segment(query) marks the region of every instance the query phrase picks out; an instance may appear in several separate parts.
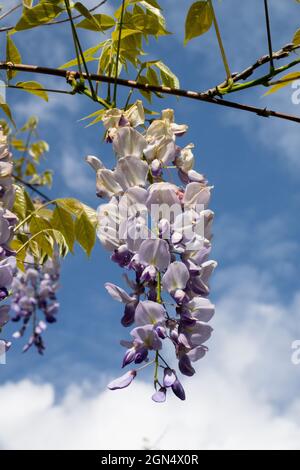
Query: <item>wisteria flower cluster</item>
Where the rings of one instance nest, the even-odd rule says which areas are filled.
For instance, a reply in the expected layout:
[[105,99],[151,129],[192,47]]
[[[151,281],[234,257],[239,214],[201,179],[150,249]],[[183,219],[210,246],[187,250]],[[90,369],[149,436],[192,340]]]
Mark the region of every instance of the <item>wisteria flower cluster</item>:
[[[12,159],[12,155],[9,150],[8,145],[7,138],[0,126],[0,304],[8,298],[14,275],[16,264],[14,253],[10,250],[9,246],[13,236],[13,230],[17,222],[17,217],[11,212],[14,204],[15,194],[12,178],[13,166]],[[0,305],[0,332],[3,327],[9,320],[9,305]],[[0,345],[4,345],[4,349],[8,350],[11,345],[9,341],[2,339]]]
[[[116,165],[113,170],[107,169],[99,159],[93,156],[86,157],[88,162],[96,172],[97,196],[109,200],[98,208],[98,237],[105,248],[111,252],[111,260],[126,270],[125,278],[131,293],[111,283],[106,284],[107,291],[116,300],[124,304],[124,313],[121,321],[124,327],[133,327],[130,340],[120,342],[126,349],[122,366],[138,365],[108,385],[111,390],[126,388],[142,368],[154,364],[154,392],[152,399],[157,402],[165,402],[168,390],[172,391],[181,400],[185,400],[185,392],[175,369],[168,362],[173,347],[181,375],[192,376],[196,373],[192,364],[204,357],[208,349],[206,344],[213,331],[208,323],[214,315],[214,306],[209,299],[209,278],[216,266],[216,262],[208,259],[211,249],[211,228],[214,214],[208,207],[212,188],[203,175],[194,170],[194,157],[191,144],[183,148],[177,145],[176,138],[184,135],[188,129],[186,125],[176,125],[173,110],[163,110],[160,118],[152,121],[143,133],[135,129],[145,124],[144,110],[140,101],[126,111],[115,109],[109,110],[103,118],[107,142],[112,143],[116,158]],[[167,182],[165,178],[173,169],[178,184]],[[168,356],[162,356],[163,345]]]
[[[57,301],[56,293],[59,287],[60,267],[58,256],[49,259],[42,265],[35,265],[33,257],[28,255],[25,264],[25,273],[19,270],[12,282],[12,302],[11,306],[13,314],[12,319],[13,322],[22,322],[22,327],[14,333],[13,337],[17,339],[24,336],[30,324],[31,330],[29,340],[23,348],[24,352],[28,351],[34,345],[39,353],[44,354],[45,346],[42,336],[43,331],[47,328],[47,323],[51,324],[57,321],[56,317],[59,309],[59,304]],[[43,316],[39,316],[39,310]]]

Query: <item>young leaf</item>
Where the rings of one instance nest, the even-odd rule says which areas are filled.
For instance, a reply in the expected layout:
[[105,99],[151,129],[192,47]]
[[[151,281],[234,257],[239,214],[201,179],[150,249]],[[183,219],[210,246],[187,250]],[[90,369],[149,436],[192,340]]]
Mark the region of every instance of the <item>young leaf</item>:
[[75,222],[75,231],[76,239],[82,247],[89,257],[94,246],[96,239],[96,232],[94,224],[90,220],[84,211],[82,212]]
[[190,40],[203,34],[207,32],[211,28],[213,21],[213,16],[210,5],[207,1],[197,1],[191,6],[189,10],[186,18],[185,29],[185,37],[184,44],[186,45]]
[[16,185],[14,185],[15,193],[15,200],[13,208],[13,212],[22,220],[25,219],[26,215],[27,206],[26,202],[26,198],[24,193],[24,189],[20,186]]
[[300,45],[300,29],[298,30],[297,30],[293,38],[293,44],[298,45]]
[[[10,34],[7,34],[6,49],[6,62],[10,62],[15,64],[19,64],[22,62],[21,55],[13,40],[12,39]],[[7,73],[7,77],[9,81],[10,80],[17,75],[17,73],[19,72],[8,69]]]
[[41,84],[37,82],[33,81],[29,81],[27,82],[17,82],[16,86],[23,89],[27,92],[35,95],[41,98],[46,101],[48,101],[48,95]]
[[65,239],[67,244],[70,251],[73,252],[74,243],[75,241],[74,226],[74,222],[72,216],[66,210],[61,207],[57,206],[54,210],[52,215],[51,224],[53,228],[61,232]]
[[0,109],[4,112],[11,122],[16,129],[16,125],[12,115],[12,113],[8,104],[2,102],[1,97],[1,93],[0,96]]
[[285,87],[288,86],[294,81],[298,79],[300,79],[300,72],[292,72],[281,78],[282,82],[280,83],[278,83],[271,87],[264,95],[265,96],[272,94]]
[[31,8],[24,7],[22,16],[15,27],[15,31],[19,31],[34,28],[34,27],[47,23],[55,18],[65,10],[49,0],[50,1],[38,3],[35,7]]

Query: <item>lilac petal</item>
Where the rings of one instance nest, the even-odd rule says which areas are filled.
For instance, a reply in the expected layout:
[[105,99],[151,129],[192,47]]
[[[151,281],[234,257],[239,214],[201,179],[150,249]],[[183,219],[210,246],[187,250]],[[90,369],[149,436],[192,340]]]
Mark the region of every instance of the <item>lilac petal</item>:
[[128,295],[125,290],[111,283],[106,283],[105,286],[106,289],[113,299],[126,304],[131,303],[131,302],[135,301],[135,298]]
[[162,403],[166,401],[166,389],[163,387],[162,387],[152,395],[152,400],[157,403]]
[[167,272],[164,275],[162,279],[162,284],[165,290],[166,290],[170,293],[174,292],[178,289],[182,290],[185,289],[190,276],[189,277],[189,272],[187,268],[184,263],[176,261],[169,265]]
[[156,302],[150,301],[141,301],[138,305],[136,310],[135,317],[135,321],[138,326],[149,325],[163,324],[165,322],[166,314],[165,310],[163,306]]
[[177,378],[176,380],[172,386],[172,390],[175,395],[180,399],[184,401],[186,398],[184,389],[182,385]]
[[187,307],[190,311],[193,317],[201,321],[205,322],[209,322],[212,318],[215,312],[215,306],[211,303],[209,299],[202,297],[194,297],[187,305]]
[[149,170],[147,163],[143,161],[139,158],[133,157],[129,157],[125,158],[121,158],[118,162],[116,169],[114,173],[114,177],[123,189],[124,190],[137,186],[145,186],[147,177]]
[[130,370],[120,377],[114,380],[108,384],[108,388],[111,390],[123,389],[124,388],[128,387],[134,379],[136,377],[137,373],[135,370]]
[[150,240],[144,240],[140,247],[139,254],[141,263],[147,265],[151,265],[157,267],[161,271],[165,270],[169,266],[170,262],[170,252],[168,243],[164,240],[160,239],[153,240],[149,239]]
[[193,326],[185,328],[184,333],[179,334],[179,341],[186,346],[192,349],[199,346],[203,344],[210,339],[213,329],[208,324],[197,321]]
[[179,205],[180,207],[181,202],[178,196],[178,187],[173,184],[165,182],[161,182],[159,183],[155,183],[150,186],[148,190],[149,196],[148,194],[147,206],[150,211],[153,205],[158,205],[160,206],[164,204],[171,207],[174,205]]
[[97,171],[97,180],[96,182],[97,196],[101,198],[109,198],[122,193],[122,188],[120,184],[116,180],[114,172],[110,170],[106,169],[102,169]]
[[189,358],[191,362],[195,362],[203,358],[206,354],[208,350],[208,348],[204,346],[200,346],[198,347],[193,349],[187,353],[187,355]]
[[163,383],[165,387],[171,387],[174,383],[176,380],[176,376],[175,372],[171,369],[169,368],[165,368],[164,371],[164,376]]
[[156,268],[155,267],[150,265],[145,268],[141,276],[140,281],[142,282],[146,282],[155,281],[157,274]]
[[0,328],[2,328],[9,320],[9,313],[10,307],[7,305],[5,305],[0,307]]
[[145,138],[137,131],[130,127],[123,127],[118,130],[113,142],[113,147],[115,152],[119,158],[126,157],[132,157],[141,158],[143,154],[143,150],[147,147],[147,142]]
[[129,327],[130,326],[134,323],[136,307],[137,304],[135,300],[134,302],[133,302],[126,304],[124,314],[121,320],[121,324],[125,327]]
[[155,330],[154,330],[152,325],[144,325],[146,326],[141,326],[136,328],[131,331],[131,334],[134,339],[138,344],[143,345],[148,349],[151,350],[159,350],[162,348],[162,344],[161,340]]
[[192,367],[190,358],[185,354],[184,354],[180,357],[179,362],[179,369],[182,374],[190,377],[194,375],[195,373],[195,369]]
[[216,262],[211,260],[206,262],[201,265],[201,270],[200,275],[194,278],[193,279],[191,285],[192,290],[197,294],[202,295],[208,295],[210,291],[209,284],[209,279],[214,270],[217,266]]
[[105,169],[105,167],[101,160],[94,156],[90,155],[86,157],[86,162],[97,172],[98,170]]

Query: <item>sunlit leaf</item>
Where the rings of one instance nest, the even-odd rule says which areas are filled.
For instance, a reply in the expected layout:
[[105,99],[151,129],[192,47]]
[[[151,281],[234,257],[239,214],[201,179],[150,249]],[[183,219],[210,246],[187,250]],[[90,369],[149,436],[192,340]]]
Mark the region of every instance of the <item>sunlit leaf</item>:
[[294,81],[298,79],[300,79],[300,72],[292,72],[287,75],[282,77],[280,81],[282,82],[276,84],[269,89],[264,95],[265,96],[272,94],[285,87],[288,86]]
[[15,85],[19,88],[23,88],[22,89],[27,92],[35,95],[41,98],[46,101],[48,101],[48,95],[44,88],[40,83],[33,81],[29,81],[27,82],[19,82]]
[[[19,64],[22,62],[21,55],[17,47],[12,39],[10,34],[7,34],[6,47],[6,62],[10,62],[14,64]],[[17,75],[18,72],[14,70],[8,69],[7,74],[8,81],[9,80],[13,78],[13,77]]]
[[184,43],[187,44],[190,40],[203,34],[210,30],[213,22],[213,16],[212,11],[210,5],[207,1],[196,1],[190,8],[187,15],[185,25],[185,38]]

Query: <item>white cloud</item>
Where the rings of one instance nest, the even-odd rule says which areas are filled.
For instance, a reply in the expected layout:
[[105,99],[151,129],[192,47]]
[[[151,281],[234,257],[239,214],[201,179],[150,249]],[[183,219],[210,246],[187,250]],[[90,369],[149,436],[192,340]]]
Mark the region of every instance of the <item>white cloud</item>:
[[165,449],[300,449],[299,388],[299,369],[291,364],[291,342],[299,336],[300,292],[286,306],[278,301],[278,294],[268,276],[248,266],[226,269],[218,275],[215,290],[220,296],[215,324],[215,330],[209,355],[200,363],[197,375],[185,382],[187,401],[183,403],[171,396],[165,405],[154,404],[150,399],[152,388],[150,384],[143,382],[142,373],[128,389],[116,392],[98,391],[91,386],[70,387],[61,402],[56,402],[53,385],[34,383],[28,380],[16,383],[8,383],[0,388],[0,421],[5,424],[0,430],[0,446],[5,449],[137,449],[142,447],[144,438],[148,439],[150,444]]
[[77,152],[71,147],[66,147],[62,155],[62,158],[60,164],[60,171],[65,183],[68,188],[76,191],[82,194],[90,192],[92,187],[94,190],[95,184],[95,178],[87,164],[85,163],[83,155],[79,156]]

